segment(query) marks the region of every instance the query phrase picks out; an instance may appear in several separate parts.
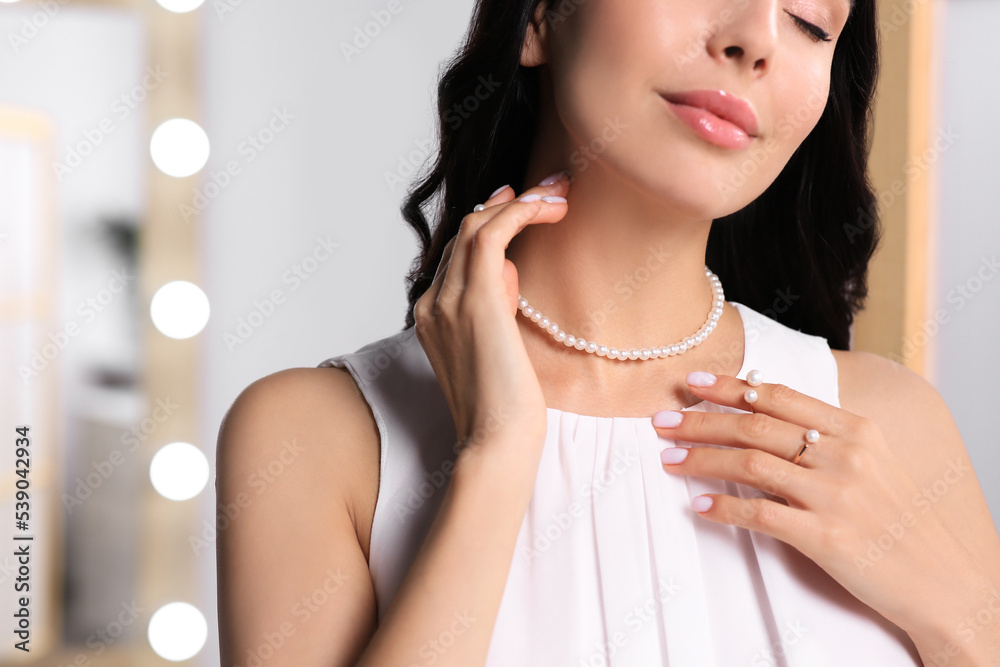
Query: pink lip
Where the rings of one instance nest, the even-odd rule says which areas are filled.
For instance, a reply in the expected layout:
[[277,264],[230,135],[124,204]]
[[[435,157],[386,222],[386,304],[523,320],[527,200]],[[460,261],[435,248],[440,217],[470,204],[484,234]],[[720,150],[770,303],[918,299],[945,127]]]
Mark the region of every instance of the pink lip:
[[752,138],[757,136],[758,124],[756,115],[751,105],[742,99],[720,90],[695,90],[676,93],[660,93],[664,99],[679,118],[694,129],[703,138],[722,147],[733,148],[744,148],[750,144]]

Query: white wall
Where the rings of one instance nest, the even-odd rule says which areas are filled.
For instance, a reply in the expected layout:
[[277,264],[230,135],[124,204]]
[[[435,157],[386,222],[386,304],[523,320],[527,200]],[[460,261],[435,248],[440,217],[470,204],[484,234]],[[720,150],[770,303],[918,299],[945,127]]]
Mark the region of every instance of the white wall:
[[937,259],[937,275],[932,295],[932,313],[941,308],[947,320],[929,340],[935,361],[928,375],[948,404],[956,420],[996,522],[1000,524],[1000,440],[996,420],[1000,398],[1000,274],[1000,201],[997,196],[1000,185],[1000,132],[997,128],[997,110],[1000,106],[1000,76],[1000,53],[994,47],[994,29],[1000,22],[1000,3],[978,0],[952,0],[943,4],[943,20],[938,25],[942,41],[940,119],[941,130],[951,130],[955,140],[938,160],[940,194],[936,215],[939,227],[932,243],[932,255]]

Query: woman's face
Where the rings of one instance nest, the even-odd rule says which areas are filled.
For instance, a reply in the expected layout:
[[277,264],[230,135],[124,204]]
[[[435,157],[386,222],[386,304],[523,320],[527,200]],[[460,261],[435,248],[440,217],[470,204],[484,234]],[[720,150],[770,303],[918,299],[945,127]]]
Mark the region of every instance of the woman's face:
[[[656,199],[666,197],[690,215],[712,220],[740,209],[765,191],[821,117],[827,102],[834,48],[848,18],[848,0],[551,0],[537,35],[529,33],[521,63],[528,66],[547,62],[549,71],[542,76],[552,84],[554,110],[565,129],[571,169],[577,178],[595,159]],[[720,90],[746,100],[755,112],[758,130],[738,148],[723,147],[699,135],[662,96],[700,89]],[[829,42],[817,38],[806,22],[829,34]]]

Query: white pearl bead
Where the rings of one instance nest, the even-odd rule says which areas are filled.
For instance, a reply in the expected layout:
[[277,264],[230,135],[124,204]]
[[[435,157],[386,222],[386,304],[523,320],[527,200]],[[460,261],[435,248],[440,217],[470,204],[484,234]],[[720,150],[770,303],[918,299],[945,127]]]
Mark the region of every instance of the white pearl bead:
[[762,371],[755,369],[748,372],[746,378],[749,385],[754,387],[759,386],[762,382]]
[[749,389],[744,393],[744,398],[747,403],[753,403],[757,401],[758,397],[757,392],[753,389]]
[[557,342],[562,342],[565,346],[613,359],[630,360],[640,359],[645,360],[679,355],[704,342],[715,329],[724,309],[725,299],[721,280],[706,265],[703,272],[709,282],[713,295],[712,307],[704,324],[693,334],[676,343],[659,347],[645,348],[620,349],[603,345],[574,336],[560,329],[557,324],[532,307],[522,294],[518,294],[517,306],[519,311],[553,336]]
[[819,439],[820,435],[818,431],[814,429],[809,429],[805,436],[806,441],[810,443],[816,443]]

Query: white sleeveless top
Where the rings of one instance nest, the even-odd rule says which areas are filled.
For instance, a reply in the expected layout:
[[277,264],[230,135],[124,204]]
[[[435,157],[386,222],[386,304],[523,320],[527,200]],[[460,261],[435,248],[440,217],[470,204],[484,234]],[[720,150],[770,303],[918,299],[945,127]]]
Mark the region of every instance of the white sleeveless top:
[[[860,601],[795,548],[766,534],[709,521],[690,509],[690,500],[702,493],[719,493],[748,498],[768,495],[755,488],[722,480],[667,473],[661,464],[660,451],[676,442],[655,432],[650,417],[597,417],[548,408],[548,429],[531,502],[522,523],[485,667],[654,667],[790,666],[795,667],[896,667],[922,664],[908,634]],[[452,470],[457,439],[452,416],[422,347],[412,327],[318,364],[348,368],[373,411],[381,438],[380,481],[371,534],[369,566],[376,595],[379,623],[405,577],[438,510]],[[739,379],[752,369],[760,369],[766,382],[777,382],[839,407],[837,365],[825,339],[791,329],[742,304],[730,301],[743,319],[746,346]],[[737,409],[703,401],[685,411],[743,413]],[[725,446],[705,443],[684,443],[689,446]]]

